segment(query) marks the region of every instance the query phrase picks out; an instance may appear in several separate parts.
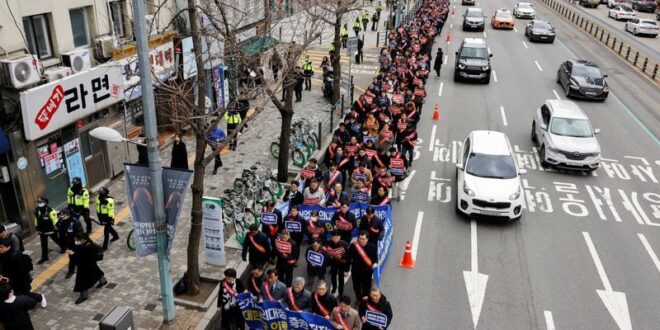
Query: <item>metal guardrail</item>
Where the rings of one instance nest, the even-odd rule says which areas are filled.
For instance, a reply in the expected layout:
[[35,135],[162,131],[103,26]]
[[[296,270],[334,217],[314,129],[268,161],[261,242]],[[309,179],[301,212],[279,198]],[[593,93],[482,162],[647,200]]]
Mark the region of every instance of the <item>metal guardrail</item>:
[[647,55],[630,45],[619,39],[606,28],[590,20],[583,14],[555,0],[540,0],[565,18],[579,27],[629,63],[657,84],[660,84],[660,76],[659,74],[660,64],[655,62]]

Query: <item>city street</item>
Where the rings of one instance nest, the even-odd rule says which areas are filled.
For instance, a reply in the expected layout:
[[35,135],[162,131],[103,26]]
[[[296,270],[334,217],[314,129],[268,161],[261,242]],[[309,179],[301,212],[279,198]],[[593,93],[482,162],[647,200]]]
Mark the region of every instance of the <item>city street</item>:
[[[394,242],[391,259],[384,272],[382,288],[394,307],[393,329],[407,329],[411,323],[418,329],[653,329],[660,325],[660,261],[660,190],[658,182],[660,168],[658,135],[660,131],[658,87],[578,29],[541,4],[535,4],[537,18],[549,20],[558,29],[555,44],[530,43],[524,35],[525,20],[516,20],[516,30],[492,30],[489,18],[497,8],[512,8],[516,1],[493,2],[477,1],[487,16],[485,33],[461,31],[463,7],[456,1],[455,18],[449,19],[437,44],[448,54],[440,79],[429,78],[427,86],[428,95],[418,130],[420,138],[412,178],[402,201],[394,206]],[[603,130],[598,137],[604,158],[599,169],[589,176],[569,171],[541,170],[537,149],[530,139],[531,123],[537,109],[546,99],[565,98],[563,89],[554,81],[561,61],[576,58],[589,59],[599,64],[609,76],[610,96],[604,103],[574,100],[585,112],[594,126]],[[526,200],[526,210],[520,222],[473,221],[456,215],[456,163],[462,143],[470,131],[480,129],[498,130],[507,134],[516,151],[519,165],[529,173],[522,176]],[[492,54],[493,74],[490,85],[453,82],[454,53],[464,37],[485,38]],[[412,242],[417,267],[413,270],[397,267],[407,240]],[[440,121],[432,122],[431,116],[435,103],[440,107]],[[453,39],[448,48],[445,39],[450,31]]]

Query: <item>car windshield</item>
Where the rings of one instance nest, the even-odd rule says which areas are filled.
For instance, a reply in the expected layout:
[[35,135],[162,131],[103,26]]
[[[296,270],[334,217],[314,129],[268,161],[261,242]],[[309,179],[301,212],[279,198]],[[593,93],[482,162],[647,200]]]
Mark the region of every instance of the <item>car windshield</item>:
[[467,163],[466,172],[472,175],[485,178],[506,179],[516,178],[517,174],[515,164],[513,158],[509,155],[492,155],[472,153],[470,155]]
[[496,13],[496,17],[501,18],[512,18],[512,16],[511,12],[507,11],[499,11]]
[[589,78],[602,78],[602,74],[599,68],[593,66],[581,65],[574,65],[572,73],[573,77],[574,76]]
[[545,29],[550,29],[552,28],[550,24],[546,22],[542,21],[537,21],[534,23],[534,27],[536,28]]
[[486,58],[488,57],[488,53],[487,48],[467,47],[463,47],[461,54],[461,57],[468,58]]
[[520,3],[518,6],[519,9],[532,9],[532,6],[530,4],[526,3]]
[[563,136],[574,137],[591,137],[593,136],[591,128],[588,120],[582,119],[556,118],[552,118],[550,130],[552,134]]
[[640,20],[640,23],[644,25],[654,25],[654,26],[656,25],[655,21],[649,20]]
[[468,10],[467,14],[465,15],[468,17],[482,17],[483,15],[483,13],[479,10]]
[[630,8],[626,6],[620,6],[617,8],[621,11],[628,12],[632,12],[634,11]]

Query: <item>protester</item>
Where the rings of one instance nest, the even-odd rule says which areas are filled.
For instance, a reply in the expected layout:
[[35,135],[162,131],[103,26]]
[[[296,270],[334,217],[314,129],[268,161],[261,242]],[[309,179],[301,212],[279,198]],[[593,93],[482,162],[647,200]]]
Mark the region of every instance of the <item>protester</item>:
[[299,212],[299,207],[296,205],[290,205],[289,209],[289,213],[285,219],[284,226],[290,234],[291,238],[300,249],[303,239],[303,235],[306,224],[305,220]]
[[287,289],[287,295],[283,302],[288,309],[298,312],[312,312],[312,307],[311,294],[305,287],[305,279],[302,277],[296,277],[293,281],[292,286]]
[[328,194],[326,205],[328,207],[333,207],[338,208],[344,203],[350,203],[350,197],[347,193],[343,191],[342,183],[336,183],[333,188]]
[[261,296],[261,289],[262,285],[266,280],[266,275],[264,269],[262,265],[255,265],[251,266],[250,277],[246,280],[246,284],[244,285],[253,296],[257,298]]
[[319,220],[319,214],[317,210],[311,211],[310,217],[307,222],[306,230],[306,234],[310,242],[314,240],[318,240],[324,243],[326,234],[325,224]]
[[[305,254],[307,263],[307,281],[309,287],[313,287],[316,277],[320,280],[325,280],[326,269],[329,262],[326,252],[319,239],[312,240],[307,249]],[[314,253],[317,258],[315,258],[316,262],[312,261],[312,253]],[[322,259],[320,263],[318,263],[318,256],[320,255]]]
[[108,282],[104,276],[104,272],[99,267],[97,263],[100,259],[99,251],[100,247],[93,242],[85,235],[79,232],[75,236],[75,245],[73,249],[66,250],[68,255],[75,255],[76,265],[78,270],[76,274],[74,292],[79,292],[80,295],[75,302],[75,304],[80,304],[88,299],[88,290],[96,284],[96,288],[100,288],[106,285]]
[[[271,246],[271,251],[276,252],[275,247],[275,243],[279,233],[284,229],[284,225],[282,213],[279,209],[275,208],[275,204],[273,200],[268,200],[262,210],[261,218],[262,226],[262,231],[267,237],[270,242]],[[271,256],[270,262],[274,263],[276,255],[274,252]],[[272,219],[273,223],[269,223]],[[268,223],[265,221],[269,221]]]
[[277,259],[276,268],[281,275],[282,281],[287,287],[291,286],[293,277],[293,270],[298,260],[299,254],[299,246],[291,239],[289,231],[285,229],[280,233],[279,238],[275,240],[274,249]]
[[[391,323],[393,317],[393,313],[390,304],[382,293],[380,289],[375,287],[370,290],[369,295],[362,298],[359,308],[359,314],[363,323],[361,328],[364,330],[374,330],[387,329]],[[385,315],[387,318],[387,323],[386,327],[382,327],[370,324],[366,318],[366,312],[367,310]]]
[[342,296],[344,292],[344,277],[347,276],[348,268],[347,252],[349,248],[348,242],[341,240],[341,233],[338,231],[333,231],[332,236],[330,241],[326,243],[325,247],[329,260],[332,289],[333,294],[339,290],[339,296]]
[[360,221],[359,228],[361,232],[368,232],[368,241],[375,246],[378,246],[378,243],[384,236],[385,231],[384,226],[382,219],[378,217],[375,213],[375,209],[373,206],[369,206]]
[[322,178],[324,189],[328,190],[328,191],[336,187],[337,183],[341,185],[343,181],[344,182],[342,174],[337,168],[337,164],[332,161],[329,164],[328,168],[323,175]]
[[348,261],[351,269],[353,286],[356,297],[362,297],[368,294],[368,290],[371,288],[373,272],[378,263],[377,247],[374,245],[368,242],[368,233],[364,231],[360,231],[357,241],[351,244],[348,251]]
[[312,309],[313,313],[324,317],[329,320],[331,311],[337,306],[337,302],[336,297],[329,293],[328,294],[327,285],[325,281],[321,280],[316,284],[316,289],[312,295]]
[[303,195],[303,193],[299,191],[299,182],[294,180],[290,184],[290,188],[286,190],[282,200],[285,202],[289,201],[291,206],[297,206],[303,204],[304,200]]
[[172,146],[171,155],[171,161],[170,168],[182,169],[189,170],[188,159],[188,155],[186,145],[182,140],[180,135],[176,134],[174,137],[174,142]]
[[[45,262],[49,259],[48,252],[48,239],[50,238],[57,245],[61,247],[57,234],[57,224],[58,220],[57,211],[48,205],[48,199],[42,196],[37,199],[37,207],[34,213],[34,225],[37,232],[39,233],[41,246],[41,259],[36,263],[41,264]],[[18,243],[15,248],[19,249]]]
[[271,246],[267,235],[259,231],[259,224],[253,224],[249,227],[249,231],[244,240],[242,250],[242,260],[247,262],[247,256],[249,252],[249,263],[253,268],[264,265],[270,260],[271,254]]
[[321,206],[325,205],[325,194],[322,188],[320,187],[317,179],[313,178],[310,182],[310,186],[305,189],[303,194],[304,200],[304,205],[317,205]]
[[227,268],[224,272],[225,278],[220,282],[217,307],[221,312],[221,328],[224,330],[233,330],[244,329],[245,325],[245,322],[240,309],[236,300],[237,294],[245,292],[245,290],[241,282],[237,280],[237,273],[235,269],[231,268]]
[[266,281],[263,282],[261,286],[261,297],[265,302],[265,300],[274,301],[279,301],[285,298],[287,292],[287,288],[285,284],[279,281],[278,275],[278,271],[275,269],[270,269],[265,273],[267,274]]
[[351,307],[351,298],[345,295],[341,297],[339,306],[334,308],[331,314],[330,320],[334,326],[338,329],[353,330],[358,330],[362,329],[362,323],[358,311]]

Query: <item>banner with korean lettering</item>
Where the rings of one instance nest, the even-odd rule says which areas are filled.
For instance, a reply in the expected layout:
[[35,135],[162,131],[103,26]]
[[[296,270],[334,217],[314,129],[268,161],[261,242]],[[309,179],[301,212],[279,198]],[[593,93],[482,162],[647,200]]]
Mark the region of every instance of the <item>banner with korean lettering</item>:
[[164,204],[167,227],[167,235],[168,239],[167,246],[167,256],[169,256],[173,244],[179,216],[183,208],[183,204],[191,183],[193,171],[170,168],[162,168],[162,177],[164,197]]
[[236,296],[237,302],[247,326],[250,329],[264,329],[262,321],[263,311],[260,304],[255,300],[251,293],[241,293]]
[[122,69],[119,65],[106,64],[42,85],[32,88],[20,93],[21,112],[26,140],[32,141],[75,122],[124,99],[124,86],[122,78]]
[[248,328],[268,330],[276,329],[281,330],[309,330],[313,329],[318,330],[331,330],[335,329],[328,320],[320,316],[311,313],[288,310],[282,303],[274,301],[266,301],[259,303],[255,300],[251,293],[242,293],[237,295],[237,301]]
[[203,196],[202,207],[203,218],[202,223],[204,239],[204,254],[206,263],[214,265],[225,266],[224,236],[223,232],[224,228],[222,206],[222,200],[218,198],[206,196]]
[[212,69],[213,81],[216,98],[216,111],[219,111],[225,108],[229,102],[229,83],[227,77],[227,69],[223,66],[217,66]]

